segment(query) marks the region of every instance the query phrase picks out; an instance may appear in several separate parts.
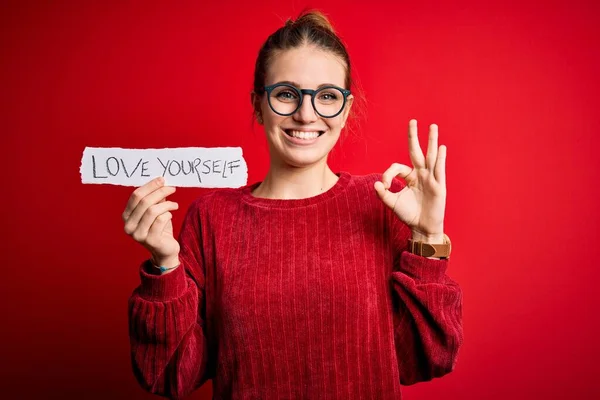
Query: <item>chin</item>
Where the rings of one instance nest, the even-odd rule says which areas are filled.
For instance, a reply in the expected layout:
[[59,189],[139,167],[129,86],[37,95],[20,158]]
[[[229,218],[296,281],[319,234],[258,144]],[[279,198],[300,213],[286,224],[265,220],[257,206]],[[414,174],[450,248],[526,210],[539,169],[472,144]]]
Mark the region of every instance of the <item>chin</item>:
[[304,151],[296,152],[287,150],[283,153],[278,152],[277,156],[283,163],[292,167],[299,168],[305,168],[319,163],[326,162],[327,157],[329,152],[316,151],[310,152]]

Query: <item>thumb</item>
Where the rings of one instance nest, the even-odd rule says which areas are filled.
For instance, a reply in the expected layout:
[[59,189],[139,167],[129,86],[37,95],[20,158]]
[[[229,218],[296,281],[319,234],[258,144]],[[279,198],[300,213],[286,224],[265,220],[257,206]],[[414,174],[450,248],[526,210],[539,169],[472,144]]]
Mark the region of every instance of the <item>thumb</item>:
[[374,187],[379,197],[383,200],[384,197],[386,193],[386,190],[384,184],[380,181],[376,181],[374,185]]
[[374,187],[376,191],[378,196],[388,207],[392,208],[394,205],[396,200],[395,197],[397,194],[391,192],[385,188],[384,184],[380,181],[376,181],[374,185]]

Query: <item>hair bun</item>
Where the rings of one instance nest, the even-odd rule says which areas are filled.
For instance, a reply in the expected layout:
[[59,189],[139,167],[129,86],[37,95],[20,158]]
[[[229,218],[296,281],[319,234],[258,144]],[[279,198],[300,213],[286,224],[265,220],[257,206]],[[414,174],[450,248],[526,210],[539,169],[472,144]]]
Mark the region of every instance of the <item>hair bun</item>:
[[253,89],[254,93],[262,95],[264,91],[267,70],[275,57],[283,51],[300,48],[304,46],[312,46],[338,57],[344,64],[345,69],[344,88],[349,89],[353,88],[350,58],[343,42],[336,34],[332,25],[329,20],[320,10],[306,10],[301,12],[296,20],[286,19],[284,25],[268,37],[261,47],[255,65]]
[[[320,11],[313,10],[311,11],[304,11],[300,14],[296,20],[291,23],[293,25],[298,27],[303,26],[308,26],[324,30],[335,34],[335,30],[327,17]],[[292,21],[289,19],[286,23],[288,26],[288,21]]]

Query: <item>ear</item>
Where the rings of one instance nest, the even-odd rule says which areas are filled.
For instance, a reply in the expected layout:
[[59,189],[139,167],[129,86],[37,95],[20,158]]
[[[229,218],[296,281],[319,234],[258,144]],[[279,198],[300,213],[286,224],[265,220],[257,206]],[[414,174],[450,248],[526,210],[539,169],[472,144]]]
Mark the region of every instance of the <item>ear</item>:
[[261,106],[262,96],[258,94],[254,91],[252,91],[251,94],[251,101],[253,108],[256,112],[261,112]]
[[354,98],[353,95],[349,95],[347,99],[347,100],[346,104],[342,113],[342,118],[341,125],[342,129],[345,125],[350,112],[350,110],[352,106]]
[[261,106],[260,104],[261,100],[261,96],[256,93],[256,92],[252,91],[251,94],[251,103],[253,107],[254,113],[259,124],[262,124],[263,120],[262,121],[261,110]]

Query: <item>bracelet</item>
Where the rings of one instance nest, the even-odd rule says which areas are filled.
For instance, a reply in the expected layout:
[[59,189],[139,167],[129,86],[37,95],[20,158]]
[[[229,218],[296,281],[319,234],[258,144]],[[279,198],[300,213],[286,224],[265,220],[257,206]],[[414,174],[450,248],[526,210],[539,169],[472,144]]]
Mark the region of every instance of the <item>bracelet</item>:
[[151,261],[152,266],[155,268],[159,269],[161,272],[162,273],[176,269],[181,264],[179,264],[174,267],[168,268],[169,267],[159,266],[156,265]]

